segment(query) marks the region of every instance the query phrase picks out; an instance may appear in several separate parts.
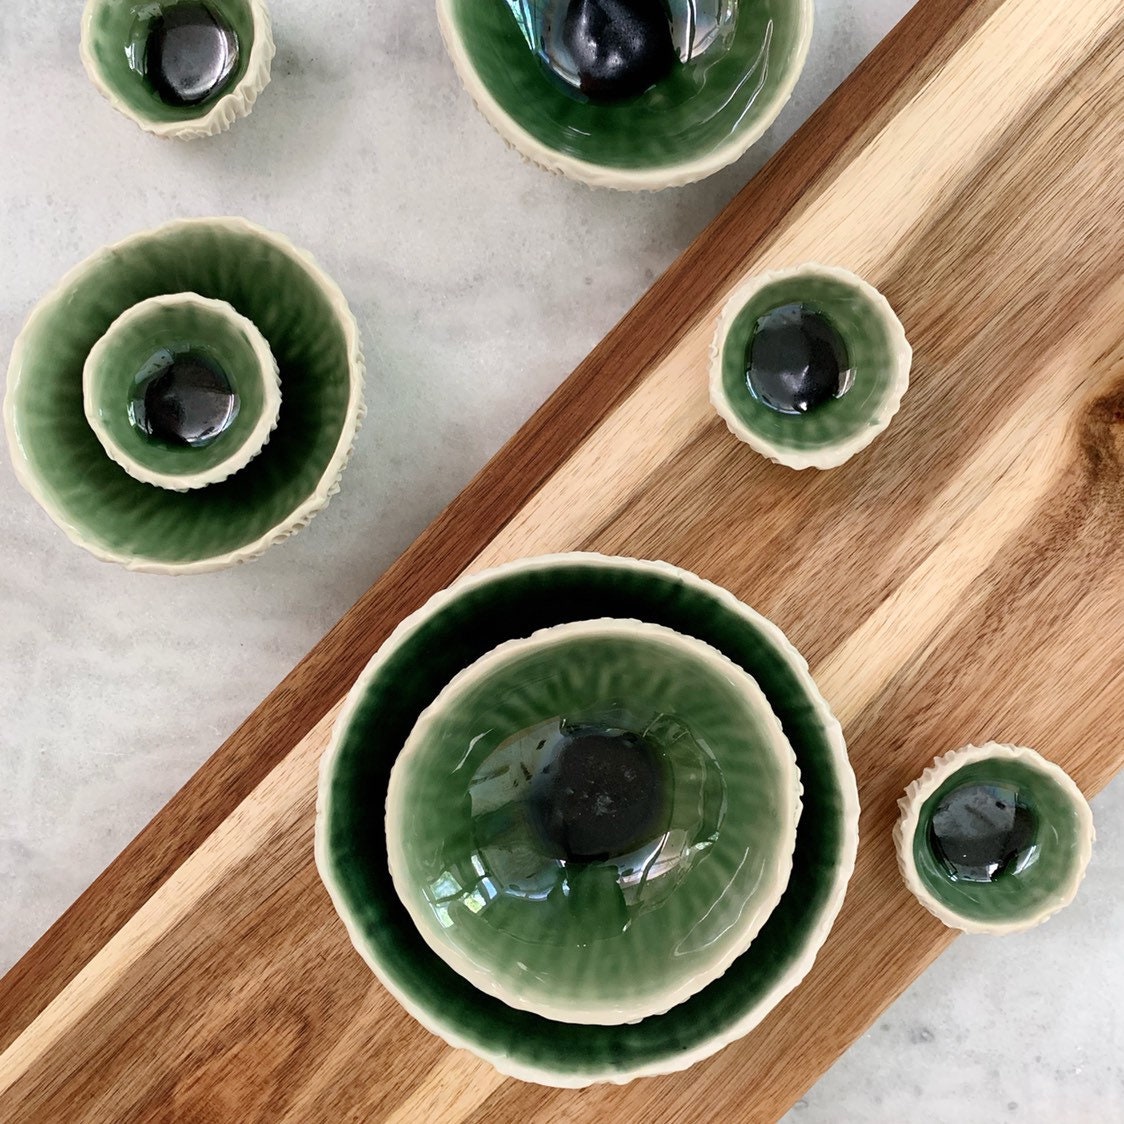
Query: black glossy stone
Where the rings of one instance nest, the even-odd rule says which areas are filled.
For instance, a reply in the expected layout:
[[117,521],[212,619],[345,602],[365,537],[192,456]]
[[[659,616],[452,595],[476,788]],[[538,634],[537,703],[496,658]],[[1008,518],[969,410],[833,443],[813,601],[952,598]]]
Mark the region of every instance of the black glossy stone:
[[168,363],[149,378],[140,389],[139,399],[134,404],[133,414],[139,428],[151,437],[176,445],[203,446],[210,443],[229,427],[237,413],[238,397],[225,373],[215,362],[200,354],[188,352],[170,358]]
[[1008,785],[969,784],[950,793],[940,801],[930,820],[928,836],[931,850],[952,878],[959,881],[992,882],[1011,872],[1022,868],[1035,847],[1037,825],[1035,813],[1021,798],[1017,790]]
[[145,59],[146,76],[159,97],[170,106],[184,107],[198,105],[219,93],[234,73],[238,60],[239,45],[234,30],[219,13],[207,4],[186,0],[162,10],[152,23],[147,40]]
[[751,393],[770,408],[786,414],[804,414],[845,393],[852,385],[846,346],[840,334],[825,316],[799,303],[790,303],[771,310],[757,320],[745,356],[747,383]]
[[634,99],[668,75],[677,60],[668,11],[662,0],[569,0],[558,28],[556,18],[548,19],[544,37],[546,63],[568,82],[575,84],[588,99],[602,104]]
[[576,862],[603,860],[625,855],[656,833],[665,807],[664,781],[657,754],[643,738],[625,731],[577,728],[569,732],[535,780],[529,805],[540,839],[557,857]]

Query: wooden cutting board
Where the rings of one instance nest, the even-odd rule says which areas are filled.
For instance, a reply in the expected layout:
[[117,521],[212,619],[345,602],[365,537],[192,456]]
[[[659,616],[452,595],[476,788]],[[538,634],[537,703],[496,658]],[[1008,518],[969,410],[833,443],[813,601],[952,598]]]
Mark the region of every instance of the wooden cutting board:
[[[1124,11],[1115,0],[923,0],[886,43],[723,213],[473,483],[252,716],[0,985],[0,1119],[10,1122],[141,1120],[230,1121],[761,1121],[777,1118],[952,939],[901,887],[889,840],[897,796],[936,753],[987,737],[1030,744],[1062,763],[1091,794],[1124,763],[1124,663],[1118,638],[1124,587],[1124,58]],[[313,869],[312,843],[316,766],[341,696],[397,621],[461,572],[519,556],[577,548],[665,558],[725,585],[779,623],[806,655],[845,727],[864,802],[859,863],[843,913],[811,976],[751,1036],[684,1074],[573,1093],[517,1084],[430,1036],[398,1009],[353,953]],[[733,440],[707,407],[707,346],[723,298],[745,274],[811,259],[852,267],[880,287],[899,311],[916,350],[913,386],[891,430],[847,466],[825,474],[778,469]]]

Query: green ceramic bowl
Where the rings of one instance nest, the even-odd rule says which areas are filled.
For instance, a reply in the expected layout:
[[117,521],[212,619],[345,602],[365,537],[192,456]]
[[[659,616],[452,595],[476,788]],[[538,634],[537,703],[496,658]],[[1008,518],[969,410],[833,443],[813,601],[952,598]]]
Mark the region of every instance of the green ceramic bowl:
[[236,62],[228,79],[207,100],[188,106],[172,104],[161,98],[148,73],[147,61],[149,36],[156,20],[185,0],[87,0],[82,19],[81,58],[90,79],[113,106],[148,131],[162,137],[193,139],[223,132],[238,118],[249,114],[256,100],[270,80],[271,63],[275,53],[270,20],[264,0],[203,0],[207,7],[233,32],[237,45]]
[[[384,984],[421,1023],[455,1047],[469,1049],[512,1076],[551,1085],[575,1087],[683,1069],[750,1031],[807,974],[834,921],[854,866],[858,827],[858,795],[841,732],[801,659],[777,627],[710,582],[663,563],[573,553],[527,560],[466,578],[402,622],[365,670],[346,701],[321,764],[316,833],[317,866],[356,948]],[[453,676],[504,641],[563,623],[608,616],[654,622],[712,645],[753,677],[766,696],[796,754],[804,792],[789,887],[748,950],[717,980],[666,1013],[618,1027],[567,1024],[515,1009],[471,985],[430,950],[394,890],[388,864],[383,806],[393,763],[417,721]]]
[[[218,569],[253,557],[306,524],[336,491],[363,413],[363,363],[356,321],[338,287],[308,257],[285,239],[239,219],[200,219],[177,222],[101,250],[72,271],[34,310],[13,346],[4,404],[4,418],[10,453],[19,480],[73,540],[100,558],[150,572],[183,573]],[[226,302],[258,327],[278,364],[282,391],[280,418],[267,446],[250,464],[220,484],[178,494],[137,481],[109,458],[84,415],[83,370],[89,353],[123,311],[156,295],[185,292]]]
[[570,1023],[613,1025],[663,1013],[720,976],[750,945],[788,885],[800,806],[798,773],[792,748],[760,688],[744,670],[707,644],[663,627],[638,621],[602,620],[560,625],[501,645],[456,675],[419,719],[392,768],[387,799],[388,859],[396,890],[429,947],[464,978],[513,1007]]
[[1048,918],[1073,900],[1090,860],[1095,835],[1091,809],[1073,780],[1059,767],[1028,748],[989,743],[980,747],[970,746],[938,758],[899,802],[902,814],[894,831],[899,864],[909,888],[924,906],[947,925],[969,932],[1003,934],[1030,929]]
[[814,0],[740,0],[729,48],[681,65],[644,95],[628,103],[605,106],[575,100],[547,78],[506,0],[436,0],[443,38],[461,81],[485,117],[508,143],[537,164],[590,184],[628,190],[652,190],[695,182],[736,161],[766,130],[789,99],[807,57],[813,22]]
[[[890,424],[908,387],[912,353],[901,324],[887,301],[878,291],[850,271],[810,264],[792,269],[768,273],[750,279],[733,294],[722,313],[712,348],[710,392],[712,402],[734,435],[774,461],[796,469],[836,467],[867,446]],[[754,396],[747,380],[747,354],[761,316],[790,304],[801,305],[826,317],[845,343],[853,379],[849,391],[803,414],[780,413]]]
[[[254,325],[226,303],[187,293],[150,298],[123,312],[91,350],[83,369],[83,396],[86,419],[110,457],[137,480],[179,492],[220,482],[246,466],[264,447],[279,418],[281,399],[277,365],[264,338]],[[143,415],[144,389],[178,356],[202,357],[225,375],[236,401],[227,426],[210,440],[189,444],[162,440],[145,429]]]

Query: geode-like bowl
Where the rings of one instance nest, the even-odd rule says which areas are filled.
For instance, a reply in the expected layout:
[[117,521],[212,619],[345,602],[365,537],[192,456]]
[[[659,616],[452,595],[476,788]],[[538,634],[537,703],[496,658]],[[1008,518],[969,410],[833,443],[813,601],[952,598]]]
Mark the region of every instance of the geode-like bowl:
[[[109,457],[139,481],[176,491],[186,491],[218,483],[245,467],[264,447],[279,420],[281,397],[277,363],[258,328],[226,303],[185,293],[148,298],[122,313],[92,349],[83,368],[83,395],[86,418]],[[168,387],[164,394],[166,417],[151,417],[153,392],[159,392],[177,363],[191,362],[206,384],[194,387]]]
[[[100,250],[69,273],[33,310],[13,347],[4,402],[4,419],[10,454],[18,479],[73,541],[100,558],[152,573],[187,573],[214,570],[254,558],[307,523],[336,493],[363,415],[363,361],[356,321],[340,289],[309,257],[285,239],[239,218],[181,220]],[[83,368],[92,349],[124,311],[149,298],[187,292],[225,302],[257,327],[278,365],[282,399],[278,423],[264,449],[248,465],[222,482],[186,492],[175,492],[137,481],[108,456],[86,418],[83,397]]]
[[525,0],[436,0],[443,38],[459,78],[482,113],[505,141],[534,163],[591,185],[627,190],[655,190],[699,181],[738,159],[770,126],[789,99],[806,60],[811,38],[814,0],[740,0],[728,42],[676,67],[644,94],[621,104],[598,104],[574,98],[548,77],[512,10],[514,5],[531,14],[543,4]]
[[793,750],[762,692],[746,671],[705,643],[651,623],[612,619],[559,625],[501,645],[456,675],[419,718],[396,761],[389,782],[386,824],[389,865],[397,892],[427,945],[466,980],[512,1007],[569,1023],[614,1025],[662,1013],[714,981],[747,950],[789,882],[799,814],[799,780]]
[[[356,949],[392,994],[426,1027],[455,1047],[469,1049],[511,1076],[548,1085],[577,1087],[684,1069],[747,1033],[806,976],[838,913],[854,866],[858,834],[858,793],[839,725],[808,674],[807,665],[776,626],[715,585],[668,564],[588,554],[568,554],[523,560],[465,578],[403,621],[369,664],[348,696],[321,762],[316,831],[317,866]],[[420,716],[453,677],[500,643],[556,625],[608,616],[652,622],[708,643],[752,676],[768,700],[796,754],[803,790],[791,878],[779,902],[747,951],[718,979],[670,1010],[629,1025],[599,1026],[566,1023],[516,1009],[471,985],[428,947],[395,891],[389,868],[383,807],[392,766]]]
[[[796,469],[837,467],[872,443],[896,415],[908,386],[912,355],[902,324],[881,292],[848,270],[811,264],[754,276],[734,291],[721,314],[711,349],[710,394],[712,404],[734,435],[774,462]],[[848,364],[846,390],[804,412],[781,412],[755,392],[748,372],[751,350],[764,318],[784,308],[798,308],[828,323],[844,347]]]
[[275,49],[269,14],[264,0],[203,0],[201,5],[210,11],[228,34],[234,50],[229,72],[216,87],[190,104],[181,104],[161,94],[161,83],[155,80],[151,65],[151,42],[154,29],[167,13],[196,0],[87,0],[82,19],[81,57],[90,80],[116,109],[156,136],[191,140],[217,134],[229,128],[237,118],[247,116],[270,78]]
[[1091,808],[1072,779],[1059,767],[1028,748],[990,743],[954,751],[936,759],[900,800],[901,815],[893,833],[898,860],[906,884],[921,904],[948,926],[972,933],[1004,934],[1026,930],[1041,923],[1072,901],[1084,876],[1095,837]]

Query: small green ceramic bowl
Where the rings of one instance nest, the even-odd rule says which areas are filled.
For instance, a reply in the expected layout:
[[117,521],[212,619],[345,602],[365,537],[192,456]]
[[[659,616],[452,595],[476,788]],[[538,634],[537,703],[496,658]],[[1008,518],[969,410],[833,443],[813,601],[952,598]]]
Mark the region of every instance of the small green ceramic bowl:
[[388,859],[397,892],[429,947],[465,979],[513,1007],[570,1023],[613,1025],[664,1012],[716,979],[748,948],[788,885],[800,805],[794,752],[762,692],[747,673],[712,647],[661,626],[637,621],[603,620],[560,625],[498,647],[455,676],[418,720],[391,772],[387,801]]
[[532,162],[592,185],[628,190],[653,190],[695,182],[734,162],[766,131],[789,99],[807,57],[813,24],[814,0],[740,0],[729,47],[686,64],[677,64],[673,72],[642,96],[625,104],[597,105],[573,99],[546,76],[506,0],[436,0],[444,40],[460,79],[478,107],[502,138]]
[[147,131],[162,137],[193,139],[216,134],[228,129],[237,118],[247,116],[270,79],[271,64],[275,51],[269,15],[264,0],[202,0],[203,4],[228,29],[236,44],[233,66],[227,79],[207,99],[191,105],[172,104],[160,96],[148,69],[149,41],[155,23],[173,9],[197,0],[87,0],[82,19],[81,58],[90,79],[113,106]]
[[[124,311],[92,349],[84,365],[83,394],[86,419],[110,457],[136,479],[176,491],[185,491],[220,482],[246,466],[263,449],[279,418],[281,398],[278,368],[267,343],[255,326],[226,303],[186,293],[149,298]],[[224,377],[231,393],[229,412],[221,420],[224,428],[189,443],[170,442],[152,433],[144,418],[145,392],[177,358],[201,360]]]
[[[335,495],[363,415],[363,362],[357,325],[340,289],[309,257],[284,238],[241,219],[182,220],[103,249],[71,271],[33,310],[13,347],[4,402],[4,418],[10,456],[21,483],[74,542],[102,559],[150,572],[184,573],[214,570],[253,558],[305,525]],[[122,312],[152,297],[188,292],[226,302],[258,328],[278,365],[282,398],[278,424],[265,448],[247,466],[220,483],[183,493],[152,487],[133,478],[109,458],[87,420],[83,400],[84,365],[91,351]]]
[[[720,318],[711,351],[710,397],[714,406],[733,434],[773,461],[795,469],[836,467],[872,443],[896,415],[908,386],[912,352],[901,323],[882,294],[853,273],[842,269],[811,264],[755,276],[733,293]],[[747,374],[748,355],[761,318],[774,310],[795,304],[824,317],[836,329],[846,349],[852,378],[848,391],[802,414],[782,413],[761,401],[751,390]]]
[[[808,673],[808,667],[777,627],[713,584],[668,564],[571,553],[525,560],[465,578],[404,620],[366,668],[347,698],[321,763],[316,830],[317,866],[358,953],[413,1016],[454,1047],[469,1049],[511,1076],[550,1085],[576,1087],[682,1070],[753,1029],[806,976],[839,911],[854,864],[858,834],[858,793],[839,726]],[[544,1018],[488,996],[453,970],[426,944],[394,889],[389,868],[383,807],[394,762],[420,716],[454,676],[503,642],[564,623],[607,616],[626,617],[658,624],[711,645],[752,676],[768,700],[796,754],[803,791],[791,879],[779,902],[745,954],[735,959],[722,977],[661,1015],[618,1026],[579,1025]]]
[[1090,860],[1095,835],[1091,809],[1075,783],[1062,769],[1028,748],[989,743],[980,747],[970,746],[938,758],[899,802],[902,814],[894,830],[899,865],[908,886],[924,907],[946,924],[967,932],[1003,934],[1030,929],[1048,918],[1073,900]]

